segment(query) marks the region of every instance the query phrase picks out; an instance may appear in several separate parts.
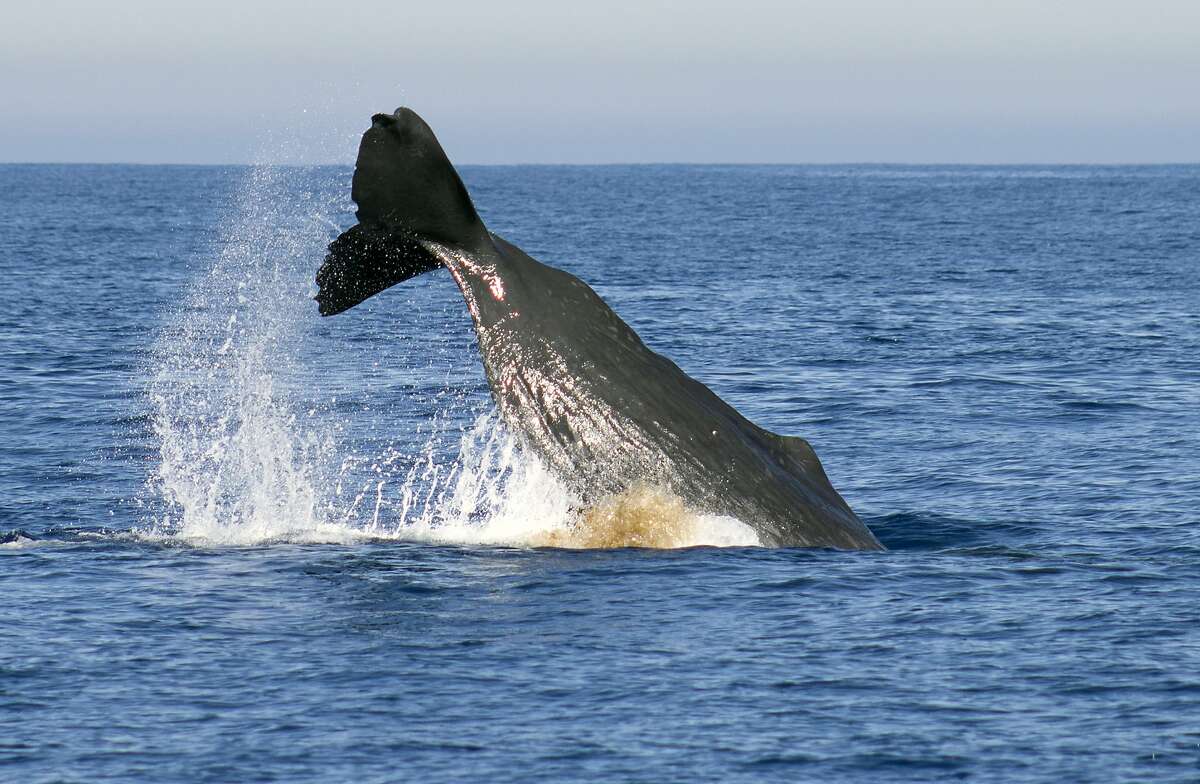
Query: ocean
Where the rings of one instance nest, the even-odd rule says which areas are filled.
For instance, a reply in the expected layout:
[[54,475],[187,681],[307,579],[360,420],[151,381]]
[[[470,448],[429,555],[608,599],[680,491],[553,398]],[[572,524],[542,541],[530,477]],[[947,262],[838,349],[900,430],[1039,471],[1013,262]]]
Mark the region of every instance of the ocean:
[[762,548],[739,520],[689,515],[666,541],[647,537],[609,548],[561,547],[574,502],[497,421],[464,302],[445,270],[410,280],[333,319],[317,316],[313,278],[329,241],[353,222],[349,168],[0,165],[0,437],[0,782],[387,782],[1200,781],[1200,166],[466,166],[460,170],[487,225],[535,257],[587,280],[646,341],[762,426],[811,441],[836,487],[889,549],[878,553]]

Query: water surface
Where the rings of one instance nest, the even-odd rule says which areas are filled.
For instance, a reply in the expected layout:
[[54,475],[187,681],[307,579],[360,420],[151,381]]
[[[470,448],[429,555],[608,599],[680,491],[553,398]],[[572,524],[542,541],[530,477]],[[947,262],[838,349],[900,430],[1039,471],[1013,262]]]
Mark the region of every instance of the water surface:
[[[810,439],[840,491],[890,549],[878,554],[730,547],[568,550],[529,546],[571,506],[497,429],[464,304],[444,271],[408,282],[335,319],[320,319],[310,298],[325,243],[353,221],[348,169],[0,166],[0,339],[6,366],[0,387],[0,781],[798,781],[1196,781],[1200,761],[1200,167],[465,167],[463,174],[490,228],[591,283],[645,339],[766,428]],[[696,541],[745,545],[734,522],[712,522]]]

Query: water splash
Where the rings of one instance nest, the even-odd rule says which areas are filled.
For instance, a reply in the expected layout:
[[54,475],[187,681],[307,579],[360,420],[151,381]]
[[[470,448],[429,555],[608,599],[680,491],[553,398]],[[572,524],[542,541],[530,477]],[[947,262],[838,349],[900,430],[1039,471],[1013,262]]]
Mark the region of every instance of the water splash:
[[[511,436],[492,410],[479,415],[471,429],[463,435],[457,459],[442,474],[432,457],[411,469],[401,488],[400,528],[379,533],[442,542],[576,548],[727,546],[755,546],[760,543],[754,531],[734,518],[696,514],[687,509],[681,499],[658,487],[638,485],[626,492],[586,505]],[[424,496],[413,495],[417,487],[424,487]]]
[[447,394],[421,434],[401,433],[383,445],[364,448],[349,435],[350,425],[333,401],[319,401],[312,380],[326,374],[305,364],[303,349],[315,319],[310,294],[312,277],[332,233],[330,216],[345,208],[344,184],[307,175],[305,169],[253,168],[212,267],[195,282],[179,314],[165,328],[152,352],[156,368],[149,390],[160,459],[151,479],[156,511],[144,537],[201,545],[252,545],[276,542],[351,542],[375,539],[412,539],[469,544],[578,547],[732,545],[758,544],[753,532],[736,520],[693,516],[675,497],[643,487],[588,508],[509,435],[490,405],[481,412],[460,397]]
[[[296,187],[297,170],[257,167],[247,179],[236,213],[213,267],[195,283],[181,312],[159,338],[153,354],[158,369],[149,388],[161,458],[151,482],[165,506],[153,529],[185,540],[233,544],[287,538],[292,532],[326,532],[318,476],[334,450],[330,434],[297,416],[286,383],[297,378],[296,343],[301,337],[302,309],[310,307],[306,272],[314,268],[313,250],[322,248],[329,231],[328,210],[312,204],[312,193]],[[308,195],[311,209],[297,211],[297,193]]]

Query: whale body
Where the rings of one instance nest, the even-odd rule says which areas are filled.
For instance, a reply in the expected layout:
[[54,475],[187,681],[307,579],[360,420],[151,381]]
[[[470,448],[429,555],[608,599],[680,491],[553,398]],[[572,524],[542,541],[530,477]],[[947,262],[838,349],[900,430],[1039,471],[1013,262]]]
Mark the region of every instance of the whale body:
[[485,229],[467,191],[428,125],[413,111],[403,107],[390,114],[376,114],[361,140],[352,187],[358,222],[334,240],[317,275],[319,312],[326,316],[340,313],[390,286],[437,267],[447,267],[464,296],[475,327],[486,375],[503,420],[559,478],[587,501],[648,484],[669,490],[695,512],[733,516],[754,529],[763,545],[875,550],[884,548],[832,486],[810,444],[802,438],[777,435],[754,424],[666,358],[650,350],[592,289],[573,275],[534,260],[515,245]]

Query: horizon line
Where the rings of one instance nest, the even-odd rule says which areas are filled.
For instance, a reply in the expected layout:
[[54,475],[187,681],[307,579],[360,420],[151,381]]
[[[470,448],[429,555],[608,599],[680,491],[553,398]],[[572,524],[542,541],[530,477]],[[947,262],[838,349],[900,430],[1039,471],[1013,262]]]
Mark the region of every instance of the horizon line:
[[[1200,166],[1200,161],[1185,161],[1058,162],[1050,161],[998,162],[944,161],[842,161],[826,162],[804,161],[752,161],[746,162],[708,161],[618,161],[580,163],[574,162],[544,162],[524,161],[500,163],[460,162],[454,166],[495,167],[581,167],[696,166],[750,167],[755,166],[815,166],[948,167],[998,167],[1021,168],[1045,166],[1060,167],[1165,167]],[[142,167],[203,167],[220,168],[243,167],[317,168],[354,167],[354,162],[297,163],[225,162],[148,162],[126,161],[0,161],[0,166],[119,166]]]

